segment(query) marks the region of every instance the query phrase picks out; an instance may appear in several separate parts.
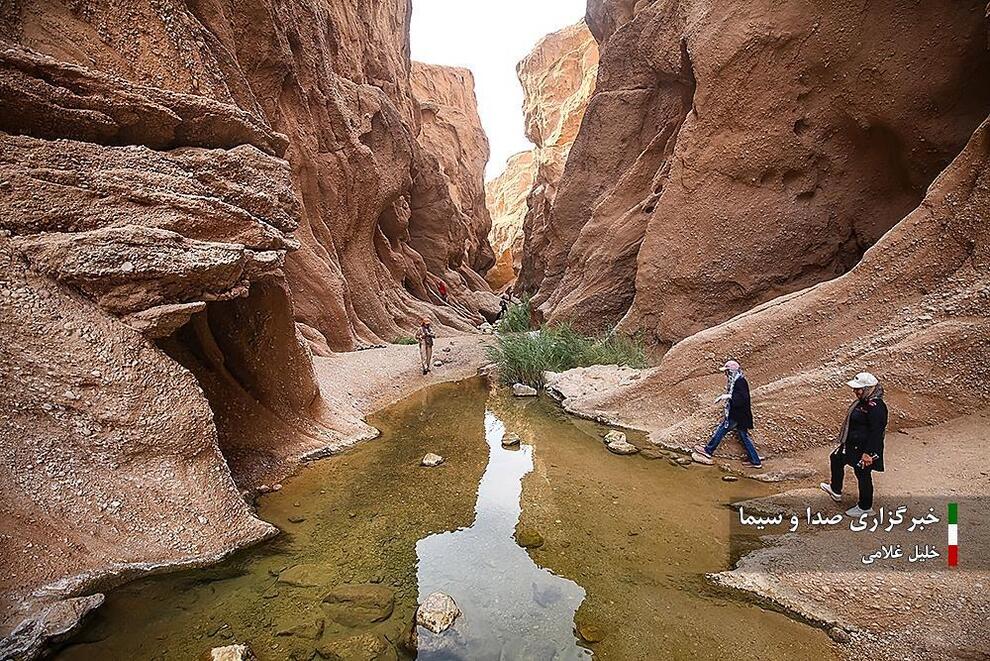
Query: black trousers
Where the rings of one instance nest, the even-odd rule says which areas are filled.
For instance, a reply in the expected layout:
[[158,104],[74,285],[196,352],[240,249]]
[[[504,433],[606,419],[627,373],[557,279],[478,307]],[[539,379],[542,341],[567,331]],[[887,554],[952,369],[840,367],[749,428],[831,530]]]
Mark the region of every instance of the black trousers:
[[[874,491],[872,475],[873,471],[872,467],[862,468],[852,466],[857,479],[859,495],[858,504],[861,509],[868,510],[872,508],[873,503]],[[844,470],[847,465],[845,454],[840,452],[834,452],[830,455],[831,471],[831,488],[836,493],[841,493],[844,479]]]

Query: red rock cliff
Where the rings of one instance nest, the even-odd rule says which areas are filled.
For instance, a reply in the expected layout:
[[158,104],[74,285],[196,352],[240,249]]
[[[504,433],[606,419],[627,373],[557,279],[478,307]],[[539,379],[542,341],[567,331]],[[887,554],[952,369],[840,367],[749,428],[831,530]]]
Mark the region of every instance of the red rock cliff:
[[904,3],[889,1],[860,6],[798,2],[708,3],[687,0],[648,2],[590,0],[587,18],[602,47],[598,85],[557,189],[550,216],[554,234],[540,253],[545,263],[525,263],[520,280],[538,291],[536,301],[552,320],[571,320],[586,328],[617,325],[663,347],[783,293],[843,274],[895,223],[920,202],[928,185],[959,151],[990,108],[990,85],[973,83],[990,77],[983,2]]

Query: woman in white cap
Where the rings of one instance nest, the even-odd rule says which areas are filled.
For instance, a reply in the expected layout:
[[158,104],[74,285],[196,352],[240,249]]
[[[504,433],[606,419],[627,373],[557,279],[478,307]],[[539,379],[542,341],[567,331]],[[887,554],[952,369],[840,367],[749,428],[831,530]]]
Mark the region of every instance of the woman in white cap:
[[694,451],[706,459],[705,463],[710,463],[713,454],[727,433],[734,430],[738,435],[746,452],[748,460],[745,464],[757,469],[762,468],[760,457],[751,440],[748,433],[754,426],[751,406],[750,391],[747,381],[738,362],[730,359],[721,369],[726,375],[726,392],[715,399],[716,403],[724,403],[724,419],[716,429],[707,446],[697,446]]
[[874,492],[872,476],[873,471],[884,471],[883,453],[885,432],[888,419],[888,411],[883,399],[883,387],[872,373],[862,372],[846,384],[854,390],[856,399],[850,407],[839,438],[839,446],[830,454],[831,474],[831,483],[821,483],[820,487],[836,502],[841,502],[845,466],[852,466],[858,482],[859,497],[857,506],[847,510],[846,514],[852,517],[873,513],[872,505]]

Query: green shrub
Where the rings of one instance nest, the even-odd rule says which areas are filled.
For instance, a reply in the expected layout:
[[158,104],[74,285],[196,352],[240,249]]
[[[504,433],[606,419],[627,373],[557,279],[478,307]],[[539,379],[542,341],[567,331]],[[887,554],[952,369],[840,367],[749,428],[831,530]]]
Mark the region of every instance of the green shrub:
[[539,332],[496,335],[496,344],[488,346],[487,353],[489,360],[497,364],[501,380],[505,383],[523,383],[538,388],[544,385],[543,372],[548,371],[558,372],[573,368],[601,364],[614,364],[640,368],[646,366],[645,351],[636,339],[611,333],[598,337],[584,337],[567,324],[543,328]]
[[532,317],[530,298],[528,295],[524,295],[519,303],[510,304],[506,312],[505,316],[496,323],[496,331],[499,333],[517,333],[529,331],[531,329]]
[[419,343],[415,338],[407,336],[401,336],[392,343],[399,345],[415,345]]

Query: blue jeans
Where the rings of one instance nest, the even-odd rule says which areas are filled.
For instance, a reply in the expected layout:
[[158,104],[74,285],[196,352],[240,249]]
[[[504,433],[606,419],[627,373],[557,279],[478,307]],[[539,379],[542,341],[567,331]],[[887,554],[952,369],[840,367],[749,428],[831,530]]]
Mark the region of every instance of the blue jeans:
[[717,427],[710,441],[705,447],[706,452],[711,456],[718,447],[727,433],[734,430],[738,434],[745,450],[749,461],[754,464],[761,464],[759,456],[750,438],[747,430],[739,428],[735,422],[726,419]]

